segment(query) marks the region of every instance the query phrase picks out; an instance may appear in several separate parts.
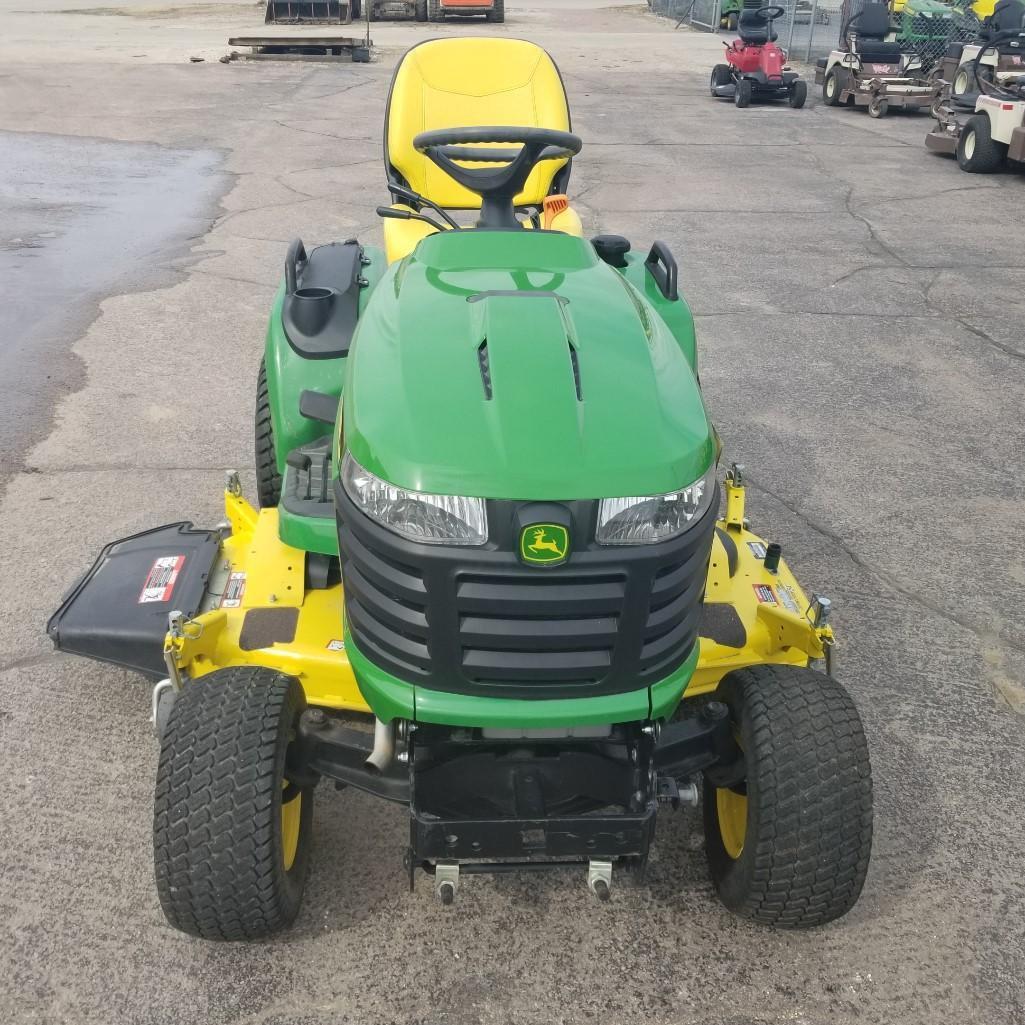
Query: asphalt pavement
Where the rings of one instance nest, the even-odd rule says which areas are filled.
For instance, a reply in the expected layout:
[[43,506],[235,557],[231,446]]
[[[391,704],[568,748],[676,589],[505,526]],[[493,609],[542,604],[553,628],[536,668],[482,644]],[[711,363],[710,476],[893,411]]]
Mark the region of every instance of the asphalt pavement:
[[[265,321],[289,240],[381,239],[373,208],[385,199],[380,135],[389,75],[410,43],[461,28],[375,23],[378,58],[372,65],[218,64],[228,34],[261,30],[263,14],[250,2],[174,6],[0,1],[0,134],[0,148],[37,146],[33,173],[14,176],[9,148],[0,157],[0,256],[33,239],[46,274],[23,252],[5,273],[0,367],[4,407],[25,391],[49,406],[46,416],[0,417],[7,479],[0,503],[0,769],[0,1018],[13,1023],[257,1025],[543,1023],[1025,1024],[1025,759],[1023,751],[1025,353],[1020,246],[1023,175],[971,176],[925,150],[926,114],[870,119],[863,112],[819,106],[736,108],[708,96],[707,77],[721,44],[648,15],[644,5],[606,7],[583,0],[509,2],[506,25],[477,29],[541,41],[560,63],[583,148],[569,189],[589,233],[622,232],[640,249],[658,237],[672,246],[698,324],[702,384],[729,459],[747,465],[751,524],[782,547],[805,585],[834,599],[840,673],[865,719],[876,782],[876,846],[863,898],[846,919],[807,934],[773,931],[735,919],[717,904],[705,869],[700,820],[689,812],[663,818],[647,882],[598,905],[573,873],[469,879],[452,908],[440,907],[425,880],[409,895],[401,858],[407,828],[402,811],[348,791],[318,790],[314,865],[303,913],[292,931],[260,945],[216,945],[188,939],[165,925],[152,884],[150,821],[155,759],[146,682],[125,672],[54,654],[42,629],[64,590],[106,541],[172,520],[218,523],[224,469],[238,468],[253,495],[252,408]],[[102,210],[107,250],[134,224],[150,242],[128,253],[115,278],[96,278],[88,205]]]

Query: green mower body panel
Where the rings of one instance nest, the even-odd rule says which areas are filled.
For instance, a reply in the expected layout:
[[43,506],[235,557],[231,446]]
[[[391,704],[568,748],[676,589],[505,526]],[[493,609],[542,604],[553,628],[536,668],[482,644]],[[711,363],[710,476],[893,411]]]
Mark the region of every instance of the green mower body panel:
[[[385,269],[381,254],[370,250],[357,327],[346,359],[302,359],[290,345],[282,323],[282,292],[272,313],[265,354],[278,464],[283,470],[289,451],[324,436],[326,427],[299,414],[299,397],[305,389],[342,397],[330,464],[336,477],[345,450],[377,477],[408,490],[520,502],[568,502],[671,493],[702,477],[716,458],[717,442],[705,410],[698,381],[693,316],[684,301],[666,296],[640,254],[628,253],[621,269],[601,261],[589,241],[555,232],[478,230],[440,233],[425,238],[409,256]],[[346,622],[345,645],[362,694],[382,722],[398,717],[447,725],[546,728],[642,720],[670,716],[685,690],[697,660],[697,648],[655,680],[631,679],[613,693],[545,699],[447,691],[387,669],[353,637]],[[310,553],[338,554],[335,518],[297,516],[279,505],[280,539]]]
[[694,371],[693,332],[681,303],[676,323],[684,344],[629,279],[598,259],[590,242],[568,235],[541,232],[477,231],[440,233],[423,240],[412,255],[389,270],[362,319],[350,354],[344,401],[344,443],[361,465],[380,478],[409,490],[497,499],[556,501],[669,493],[698,479],[714,459],[714,441]]

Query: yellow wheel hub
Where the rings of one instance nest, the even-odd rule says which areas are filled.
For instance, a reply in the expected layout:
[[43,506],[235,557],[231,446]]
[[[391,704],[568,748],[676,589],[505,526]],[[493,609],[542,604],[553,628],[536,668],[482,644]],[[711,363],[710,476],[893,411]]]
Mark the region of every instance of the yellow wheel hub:
[[297,852],[300,830],[302,803],[302,795],[299,791],[291,800],[282,802],[281,813],[282,857],[285,870],[290,870],[294,863]]
[[725,787],[716,790],[716,801],[719,829],[724,848],[729,856],[735,860],[741,856],[746,836],[748,803],[748,797]]

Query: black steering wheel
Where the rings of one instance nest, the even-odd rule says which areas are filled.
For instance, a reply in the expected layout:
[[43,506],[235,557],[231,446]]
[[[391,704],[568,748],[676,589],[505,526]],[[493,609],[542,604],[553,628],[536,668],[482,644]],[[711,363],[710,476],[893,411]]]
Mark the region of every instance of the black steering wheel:
[[[579,153],[583,141],[571,132],[529,127],[478,127],[441,129],[420,133],[413,140],[414,149],[428,157],[443,171],[465,188],[481,197],[480,227],[491,228],[518,227],[513,204],[514,197],[521,191],[534,167],[542,161],[567,158]],[[520,149],[481,148],[487,144],[519,145]],[[489,167],[467,167],[466,163],[496,165]]]
[[787,10],[779,5],[767,5],[750,12],[750,20],[755,24],[767,25],[772,21],[785,15]]
[[1000,33],[988,42],[984,43],[974,59],[972,66],[972,73],[981,93],[997,98],[1018,101],[1025,97],[1025,86],[1019,84],[1013,88],[1000,84],[995,81],[989,82],[979,75],[982,57],[989,51],[998,47],[1000,43],[1025,36],[1025,26],[1021,32],[1011,31]]

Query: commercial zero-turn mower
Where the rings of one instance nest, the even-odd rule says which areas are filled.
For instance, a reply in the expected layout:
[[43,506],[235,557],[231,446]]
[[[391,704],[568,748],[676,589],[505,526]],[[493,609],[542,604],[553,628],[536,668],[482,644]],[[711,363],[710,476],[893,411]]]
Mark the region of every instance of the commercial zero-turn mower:
[[869,3],[847,20],[841,33],[842,47],[816,62],[815,83],[822,86],[824,104],[829,105],[867,106],[869,115],[876,118],[884,116],[891,107],[913,109],[931,106],[936,90],[929,81],[921,57],[910,50],[904,50],[899,42],[885,40],[891,30],[889,6],[883,3]]
[[731,97],[739,108],[748,107],[753,99],[787,99],[790,106],[796,109],[803,107],[807,96],[807,85],[787,64],[787,53],[775,43],[778,37],[773,27],[773,21],[787,13],[780,5],[765,5],[756,9],[746,9],[741,12],[739,20],[739,39],[724,44],[726,63],[716,65],[711,73],[710,90],[712,97]]
[[[926,145],[930,150],[955,156],[962,170],[972,173],[990,173],[1001,170],[1008,159],[1025,164],[1025,25],[1020,30],[995,35],[992,40],[972,49],[975,56],[959,65],[951,79],[955,88],[962,75],[977,89],[955,93],[950,82],[946,82],[944,90],[933,110],[937,124],[926,137]],[[997,60],[988,66],[983,62],[995,53]]]
[[421,43],[402,58],[392,84],[384,138],[390,206],[382,208],[385,252],[350,240],[308,249],[294,241],[272,312],[257,388],[256,440],[259,510],[242,496],[237,475],[228,474],[225,523],[211,530],[177,522],[108,545],[48,625],[58,648],[136,669],[154,679],[153,716],[161,747],[155,797],[155,873],[160,903],[174,927],[208,938],[262,937],[295,919],[311,863],[314,789],[322,778],[399,804],[409,812],[409,886],[423,869],[446,904],[471,872],[578,867],[594,894],[605,899],[619,874],[642,875],[660,811],[702,804],[711,879],[728,908],[766,924],[808,928],[842,916],[858,899],[869,861],[873,816],[869,756],[857,709],[830,671],[829,600],[806,595],[775,546],[748,530],[742,467],[727,470],[720,516],[719,444],[698,385],[693,317],[678,291],[676,262],[661,241],[640,255],[619,235],[586,240],[566,196],[572,157],[580,150],[557,67],[542,49],[520,40],[462,38]]

